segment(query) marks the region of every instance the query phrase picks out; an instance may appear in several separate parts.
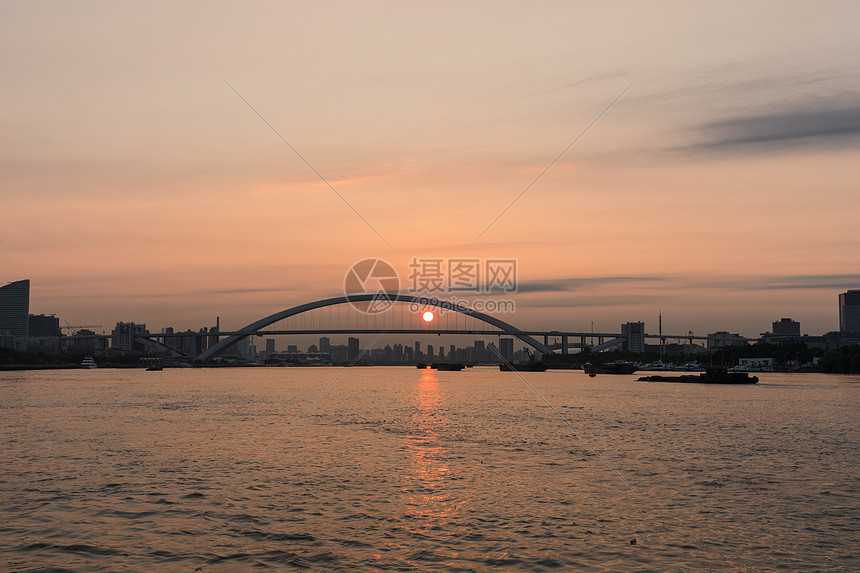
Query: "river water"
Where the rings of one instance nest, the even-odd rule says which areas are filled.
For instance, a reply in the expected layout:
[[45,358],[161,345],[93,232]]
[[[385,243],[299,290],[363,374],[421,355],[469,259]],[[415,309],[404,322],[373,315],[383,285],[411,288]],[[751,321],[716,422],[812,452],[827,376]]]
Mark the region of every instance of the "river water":
[[505,373],[485,367],[445,373],[390,366],[386,368],[296,368],[0,372],[1,443],[0,569],[14,571],[215,571],[256,570],[539,571],[860,570],[860,377],[813,374],[763,374],[755,387],[635,382],[636,375],[588,377],[579,372]]

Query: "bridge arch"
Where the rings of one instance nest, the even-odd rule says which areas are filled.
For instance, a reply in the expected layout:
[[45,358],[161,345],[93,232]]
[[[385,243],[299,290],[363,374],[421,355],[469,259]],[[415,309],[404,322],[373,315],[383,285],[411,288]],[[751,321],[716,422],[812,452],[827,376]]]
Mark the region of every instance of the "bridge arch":
[[[265,317],[242,328],[197,356],[197,360],[204,362],[209,360],[245,337],[256,334],[259,330],[284,319],[306,312],[324,307],[345,304],[353,302],[370,302],[378,300],[378,294],[354,294],[315,301],[296,306]],[[500,329],[504,332],[519,339],[544,354],[549,354],[553,353],[552,349],[508,323],[487,314],[466,307],[461,304],[432,298],[401,294],[387,294],[387,299],[393,302],[414,303],[424,306],[431,306],[455,312],[475,318]]]

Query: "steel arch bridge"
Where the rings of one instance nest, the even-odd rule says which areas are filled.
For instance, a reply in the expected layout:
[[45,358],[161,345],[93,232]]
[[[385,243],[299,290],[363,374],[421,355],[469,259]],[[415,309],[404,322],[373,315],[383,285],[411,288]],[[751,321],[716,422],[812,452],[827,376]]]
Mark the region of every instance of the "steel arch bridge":
[[[353,294],[347,296],[337,297],[310,302],[287,309],[263,318],[244,327],[220,341],[196,357],[197,361],[206,362],[244,338],[258,334],[260,330],[281,320],[324,307],[362,302],[377,302],[383,299],[377,294]],[[498,328],[504,333],[515,337],[544,354],[553,354],[552,348],[538,341],[531,336],[510,324],[487,314],[466,307],[461,304],[432,298],[400,294],[387,294],[385,299],[391,302],[414,303],[426,307],[434,307],[459,313],[476,319]]]

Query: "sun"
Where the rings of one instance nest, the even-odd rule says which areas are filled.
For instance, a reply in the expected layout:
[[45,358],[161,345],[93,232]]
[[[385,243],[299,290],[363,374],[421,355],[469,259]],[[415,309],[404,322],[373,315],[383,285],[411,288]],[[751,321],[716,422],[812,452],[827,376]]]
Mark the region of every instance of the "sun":
[[425,311],[422,315],[422,318],[424,322],[429,323],[433,321],[435,317],[433,312],[429,311]]

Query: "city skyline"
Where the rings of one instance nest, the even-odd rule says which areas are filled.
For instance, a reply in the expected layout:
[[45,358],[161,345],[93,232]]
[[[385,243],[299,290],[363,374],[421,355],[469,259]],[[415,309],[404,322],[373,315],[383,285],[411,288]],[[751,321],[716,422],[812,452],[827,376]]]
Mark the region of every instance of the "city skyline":
[[[838,293],[836,298],[837,306],[837,326],[826,331],[814,332],[805,327],[801,330],[801,323],[789,317],[782,317],[771,322],[771,330],[762,328],[756,333],[752,335],[746,335],[739,332],[730,333],[731,328],[719,328],[704,332],[695,332],[691,330],[679,329],[671,331],[663,330],[662,313],[658,316],[656,328],[650,328],[647,321],[630,321],[608,327],[595,329],[596,323],[591,323],[591,329],[551,328],[555,331],[588,333],[618,333],[625,334],[625,327],[632,323],[641,323],[644,327],[643,334],[651,336],[662,334],[669,338],[681,340],[693,334],[697,337],[715,334],[738,336],[739,335],[751,340],[759,338],[770,333],[776,335],[787,334],[781,331],[780,325],[784,329],[786,324],[796,331],[795,336],[818,336],[835,332],[856,332],[860,314],[857,310],[859,289],[850,289],[843,293]],[[210,331],[216,333],[219,329],[223,332],[228,332],[237,330],[246,324],[242,324],[220,329],[220,316],[215,318],[216,325],[196,325],[176,327],[172,323],[158,325],[150,332],[153,334],[198,332],[203,333]],[[29,296],[30,282],[28,278],[0,285],[5,292],[14,288],[16,293],[23,289],[18,285],[26,285],[26,293],[23,299],[18,301],[18,306],[30,307]],[[69,321],[51,312],[39,311],[39,315],[55,317],[58,325],[61,319],[65,325],[70,325]],[[89,327],[98,326],[102,334],[108,333],[113,319],[104,325],[84,325],[90,333]],[[116,326],[126,323],[141,325],[145,328],[147,323],[143,321],[129,321],[125,318],[115,321]],[[419,317],[422,312],[415,312],[411,307],[407,313],[416,315],[412,318],[420,321]],[[468,303],[461,299],[457,302],[468,308]],[[508,318],[511,316],[499,312],[498,317]],[[34,318],[35,312],[29,312],[30,320]],[[297,339],[305,339],[306,335],[297,335]],[[443,297],[435,297],[441,302],[447,300]],[[62,326],[73,332],[73,326]],[[464,335],[456,335],[448,335],[456,339]],[[253,317],[249,322],[254,321],[263,317]],[[425,336],[437,336],[429,331]],[[526,331],[530,328],[521,328]],[[26,317],[27,311],[22,315]],[[400,315],[402,320],[403,311]],[[846,316],[850,317],[847,321]],[[431,306],[426,308],[435,308]]]
[[811,334],[838,330],[837,294],[860,286],[860,250],[856,223],[859,78],[853,27],[860,14],[856,3],[732,2],[708,7],[669,2],[579,6],[556,1],[530,5],[476,2],[461,6],[379,3],[371,9],[345,2],[324,6],[268,5],[252,16],[236,3],[216,10],[200,3],[135,8],[96,1],[86,13],[71,6],[9,5],[0,24],[0,68],[4,73],[0,226],[0,283],[31,279],[30,312],[56,315],[72,324],[112,324],[122,320],[187,329],[213,324],[217,315],[229,329],[297,304],[342,294],[345,275],[352,264],[369,256],[387,259],[404,278],[413,257],[500,257],[518,260],[519,286],[510,322],[521,328],[587,330],[641,320],[653,332],[660,312],[667,331],[704,333],[725,330],[755,337],[780,317],[793,317]]

